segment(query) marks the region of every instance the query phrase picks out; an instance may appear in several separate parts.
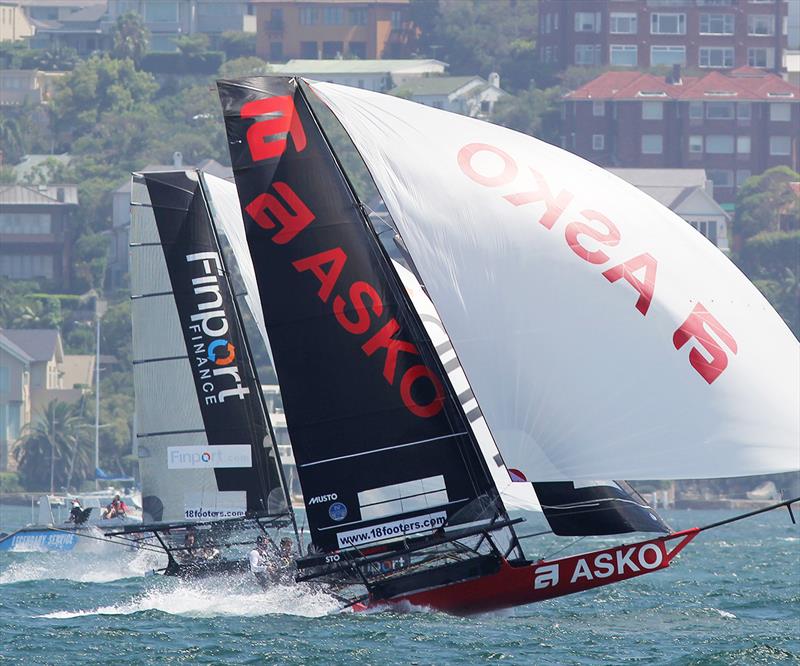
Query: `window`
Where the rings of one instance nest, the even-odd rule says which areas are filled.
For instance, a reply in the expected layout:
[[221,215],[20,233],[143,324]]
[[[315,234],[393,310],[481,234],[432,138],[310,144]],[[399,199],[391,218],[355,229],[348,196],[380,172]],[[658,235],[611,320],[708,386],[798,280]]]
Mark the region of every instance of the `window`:
[[283,46],[282,42],[270,42],[269,47],[270,52],[269,57],[271,61],[280,61],[284,59],[283,54]]
[[686,65],[686,50],[684,46],[651,46],[650,61],[650,66],[665,65],[671,65],[675,64],[682,65]]
[[49,214],[26,213],[0,213],[0,234],[37,235],[46,235],[51,233],[51,218]]
[[700,25],[700,34],[730,35],[734,35],[734,22],[735,16],[732,14],[701,14],[699,23]]
[[317,41],[303,41],[300,45],[301,58],[306,59],[316,59],[318,55]]
[[641,150],[642,154],[661,154],[663,151],[663,136],[660,134],[648,134],[642,135],[641,142]]
[[178,3],[173,0],[172,1],[150,2],[144,4],[144,11],[145,21],[149,23],[174,23],[178,22]]
[[717,169],[710,169],[706,171],[713,183],[715,188],[728,188],[733,186],[733,170]]
[[355,8],[353,9],[349,9],[349,25],[367,25],[367,10],[364,8]]
[[791,107],[789,103],[773,103],[775,102],[769,104],[770,121],[790,121],[791,117]]
[[350,56],[361,59],[366,59],[366,42],[360,41],[356,41],[352,42],[349,42],[348,47]]
[[703,119],[703,103],[701,102],[694,101],[689,103],[689,119]]
[[689,152],[695,154],[703,152],[703,135],[691,135],[689,138]]
[[584,12],[575,12],[574,32],[584,32],[599,33],[601,28],[601,17],[600,13]]
[[751,137],[744,135],[742,136],[738,136],[736,140],[736,150],[737,154],[749,154],[751,151]]
[[319,23],[319,12],[318,8],[301,7],[299,11],[299,21],[301,25],[314,25]]
[[53,256],[49,255],[36,255],[14,254],[12,255],[0,255],[0,276],[6,276],[13,279],[26,279],[36,277],[54,278],[53,265]]
[[750,120],[751,116],[751,102],[741,102],[737,104],[737,118],[741,120]]
[[775,29],[774,20],[774,16],[770,15],[748,15],[747,19],[748,29],[748,35],[755,36],[770,36],[774,35]]
[[9,391],[10,384],[9,379],[9,367],[0,366],[0,392],[5,392]]
[[740,169],[736,171],[736,186],[738,187],[744,184],[751,176],[751,171],[746,169]]
[[343,42],[339,41],[323,41],[322,57],[325,59],[333,59],[339,57],[341,57],[344,52]]
[[605,102],[601,101],[594,101],[592,105],[592,112],[593,116],[605,116]]
[[663,102],[655,102],[649,101],[642,103],[642,110],[641,118],[647,120],[663,120]]
[[391,26],[393,30],[397,30],[402,28],[403,18],[403,12],[396,10],[391,11]]
[[758,47],[748,48],[748,65],[752,67],[761,68],[770,68],[774,67],[774,48]]
[[323,23],[327,25],[340,25],[344,23],[344,10],[340,7],[323,7]]
[[708,238],[709,225],[713,225],[713,222],[704,221],[689,221],[688,223],[700,233],[707,238]]
[[609,23],[609,32],[612,34],[637,34],[637,16],[633,13],[611,13]]
[[685,34],[686,20],[686,15],[682,13],[669,14],[665,13],[653,13],[651,16],[651,34]]
[[731,135],[707,135],[705,141],[705,152],[708,154],[733,154],[734,150],[734,137]]
[[733,119],[735,106],[733,102],[708,102],[706,105],[706,119]]
[[609,63],[612,65],[619,66],[628,66],[635,67],[638,63],[638,50],[636,45],[610,45]]
[[265,29],[266,31],[275,30],[282,30],[284,26],[283,17],[283,8],[272,8],[270,12],[270,20],[266,22]]
[[791,152],[791,137],[787,136],[770,136],[770,155],[777,156],[788,156]]
[[714,67],[729,68],[734,66],[734,49],[729,47],[701,47],[699,50],[699,67]]
[[592,137],[592,147],[594,151],[600,151],[604,150],[605,146],[605,139],[604,135],[600,134],[593,134]]
[[600,45],[580,44],[575,46],[575,65],[591,65],[600,64],[599,53]]

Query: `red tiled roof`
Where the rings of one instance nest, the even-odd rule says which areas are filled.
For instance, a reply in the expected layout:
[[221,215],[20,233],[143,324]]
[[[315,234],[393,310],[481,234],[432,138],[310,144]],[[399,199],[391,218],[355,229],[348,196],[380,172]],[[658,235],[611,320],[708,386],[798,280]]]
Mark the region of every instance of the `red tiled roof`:
[[645,99],[649,97],[660,97],[678,100],[737,100],[762,101],[769,100],[800,101],[800,86],[792,85],[775,74],[748,67],[735,69],[729,74],[713,71],[700,77],[682,77],[680,84],[668,83],[665,77],[634,71],[614,71],[605,73],[565,96],[572,100],[596,100]]

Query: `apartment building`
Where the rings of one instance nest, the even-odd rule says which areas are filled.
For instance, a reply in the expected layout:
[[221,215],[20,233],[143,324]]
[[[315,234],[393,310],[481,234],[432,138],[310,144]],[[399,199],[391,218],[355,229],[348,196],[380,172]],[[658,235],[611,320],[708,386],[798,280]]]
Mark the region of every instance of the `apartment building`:
[[800,0],[540,0],[538,48],[541,62],[558,64],[562,69],[571,66],[611,66],[635,69],[677,64],[683,67],[730,70],[744,66],[776,71],[781,70],[789,32],[798,30],[797,22],[789,20],[789,14],[800,13]]
[[736,189],[749,177],[774,166],[785,165],[798,171],[800,132],[800,89],[774,74],[748,67],[736,69],[728,75],[713,71],[701,77],[682,77],[677,66],[667,78],[640,72],[606,72],[562,99],[562,146],[602,166],[646,168],[704,168],[713,182],[715,199],[728,205],[735,200]]
[[142,17],[145,26],[150,33],[148,50],[152,52],[173,52],[177,50],[174,41],[177,37],[201,33],[209,35],[212,48],[217,48],[219,39],[223,32],[256,32],[256,20],[253,3],[247,0],[108,0],[108,7],[104,22],[104,30],[109,31],[120,15],[135,13]]
[[368,59],[409,57],[415,31],[409,19],[409,0],[255,0],[257,23],[257,56],[271,62],[280,62],[292,59],[318,59],[349,58]]
[[65,289],[69,289],[72,247],[71,219],[78,209],[77,185],[0,185],[0,278],[29,279],[45,278],[56,282]]
[[35,30],[33,25],[19,0],[0,0],[0,42],[5,41],[14,41],[28,38],[32,36]]

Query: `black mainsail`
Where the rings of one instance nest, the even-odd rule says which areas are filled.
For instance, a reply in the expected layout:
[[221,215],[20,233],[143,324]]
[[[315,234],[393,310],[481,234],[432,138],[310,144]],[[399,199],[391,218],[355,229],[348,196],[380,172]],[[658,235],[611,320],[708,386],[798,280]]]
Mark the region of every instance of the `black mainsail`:
[[503,513],[503,506],[433,347],[311,112],[295,80],[255,78],[219,84],[234,171],[293,450],[304,494],[313,545],[327,552],[370,544],[496,518]]

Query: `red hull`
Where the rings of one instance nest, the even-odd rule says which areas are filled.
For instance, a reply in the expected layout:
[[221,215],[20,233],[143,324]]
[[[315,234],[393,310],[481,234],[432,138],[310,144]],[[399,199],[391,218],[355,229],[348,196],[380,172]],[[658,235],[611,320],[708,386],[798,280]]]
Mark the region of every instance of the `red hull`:
[[[410,603],[415,606],[426,607],[459,615],[466,615],[486,612],[528,604],[615,583],[666,568],[672,560],[699,532],[694,528],[660,538],[559,559],[513,566],[503,559],[498,572],[477,578],[370,603],[371,608]],[[667,543],[676,539],[681,539],[670,551],[667,547]]]

